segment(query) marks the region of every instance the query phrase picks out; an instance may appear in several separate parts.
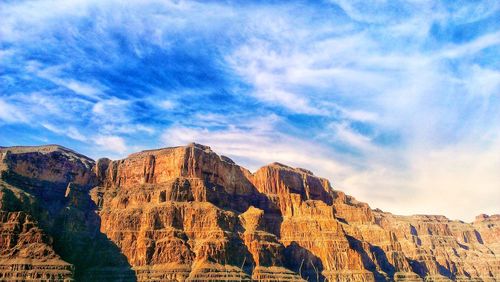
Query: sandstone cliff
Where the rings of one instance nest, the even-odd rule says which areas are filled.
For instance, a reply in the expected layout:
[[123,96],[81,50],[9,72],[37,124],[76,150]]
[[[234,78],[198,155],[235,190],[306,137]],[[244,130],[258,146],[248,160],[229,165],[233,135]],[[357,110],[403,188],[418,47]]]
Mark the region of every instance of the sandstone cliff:
[[100,159],[96,162],[71,150],[58,146],[0,148],[0,280],[30,280],[43,279],[63,281],[230,281],[447,281],[500,281],[500,215],[481,215],[471,224],[447,219],[442,216],[399,216],[371,209],[369,205],[333,189],[329,181],[307,170],[274,163],[263,167],[254,173],[215,153],[207,146],[192,144],[186,146],[139,152],[121,160]]

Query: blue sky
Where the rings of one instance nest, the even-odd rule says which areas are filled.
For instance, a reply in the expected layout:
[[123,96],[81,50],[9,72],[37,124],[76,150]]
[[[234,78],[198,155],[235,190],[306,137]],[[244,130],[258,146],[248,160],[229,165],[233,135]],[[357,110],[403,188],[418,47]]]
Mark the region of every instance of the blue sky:
[[119,158],[143,149],[180,145],[194,141],[205,144],[252,170],[272,161],[308,168],[332,181],[335,187],[379,208],[399,214],[432,213],[468,220],[480,213],[500,213],[500,1],[388,1],[380,0],[358,1],[200,1],[42,1],[3,1],[0,7],[0,146],[58,143],[95,158],[104,156]]

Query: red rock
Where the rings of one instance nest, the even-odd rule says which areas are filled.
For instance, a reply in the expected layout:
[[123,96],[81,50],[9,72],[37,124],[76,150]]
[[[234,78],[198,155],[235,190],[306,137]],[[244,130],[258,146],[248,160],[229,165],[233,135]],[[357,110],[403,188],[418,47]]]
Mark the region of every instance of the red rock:
[[[137,279],[141,281],[157,280],[184,281],[247,281],[251,280],[278,281],[318,280],[343,281],[495,281],[500,279],[499,228],[500,216],[481,215],[471,224],[431,215],[399,216],[372,209],[368,205],[332,188],[328,180],[315,176],[311,171],[275,163],[263,167],[254,173],[237,165],[227,157],[217,155],[207,146],[192,144],[187,146],[145,151],[133,154],[122,160],[101,159],[96,162],[60,146],[0,148],[1,185],[5,195],[0,207],[2,238],[0,265],[0,275],[19,275],[25,277],[51,274],[50,278],[70,279],[73,267],[76,279],[98,281]],[[50,269],[45,273],[35,269]]]

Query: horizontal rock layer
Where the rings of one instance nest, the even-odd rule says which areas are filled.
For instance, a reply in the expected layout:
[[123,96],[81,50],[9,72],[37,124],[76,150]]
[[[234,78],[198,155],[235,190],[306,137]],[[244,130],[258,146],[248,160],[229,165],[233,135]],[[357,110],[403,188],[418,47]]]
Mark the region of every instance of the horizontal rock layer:
[[254,173],[215,153],[207,146],[192,144],[186,146],[139,152],[121,160],[100,159],[96,162],[70,150],[56,145],[36,147],[9,147],[0,149],[0,280],[109,281],[324,281],[500,281],[500,215],[481,215],[471,224],[447,219],[442,216],[399,216],[372,209],[368,205],[332,188],[328,180],[315,176],[311,171],[275,163],[263,167]]

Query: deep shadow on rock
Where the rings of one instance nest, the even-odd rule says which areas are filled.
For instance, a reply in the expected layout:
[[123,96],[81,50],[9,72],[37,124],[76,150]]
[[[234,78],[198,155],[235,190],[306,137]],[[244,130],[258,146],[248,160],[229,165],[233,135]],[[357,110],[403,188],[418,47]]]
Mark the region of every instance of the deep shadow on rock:
[[60,213],[53,225],[52,232],[55,240],[54,245],[61,257],[75,266],[75,279],[79,281],[137,281],[135,273],[125,256],[117,245],[110,240],[106,235],[100,232],[101,220],[96,212],[97,207],[89,197],[88,193],[82,192],[79,199],[82,207],[76,206],[67,198],[68,204]]
[[[48,281],[55,277],[68,280],[73,275],[78,281],[221,281],[301,281],[305,279],[312,281],[415,281],[444,279],[494,281],[500,276],[496,267],[498,260],[499,216],[481,215],[471,224],[431,215],[399,216],[376,210],[344,193],[333,189],[328,180],[314,175],[311,171],[276,163],[265,166],[253,173],[212,151],[207,145],[192,144],[185,146],[139,152],[121,160],[102,159],[96,162],[59,146],[0,148],[2,234],[2,259],[0,269],[22,269],[2,272],[10,277],[14,275],[30,276],[26,270],[50,260],[39,269],[47,268],[54,272]],[[35,276],[46,275],[36,270]],[[20,258],[30,258],[20,263]]]
[[284,254],[286,258],[294,258],[292,259],[286,259],[285,263],[286,267],[298,273],[303,278],[309,281],[325,281],[325,278],[322,274],[323,269],[323,265],[320,259],[308,250],[302,247],[295,242],[293,242],[284,249]]

